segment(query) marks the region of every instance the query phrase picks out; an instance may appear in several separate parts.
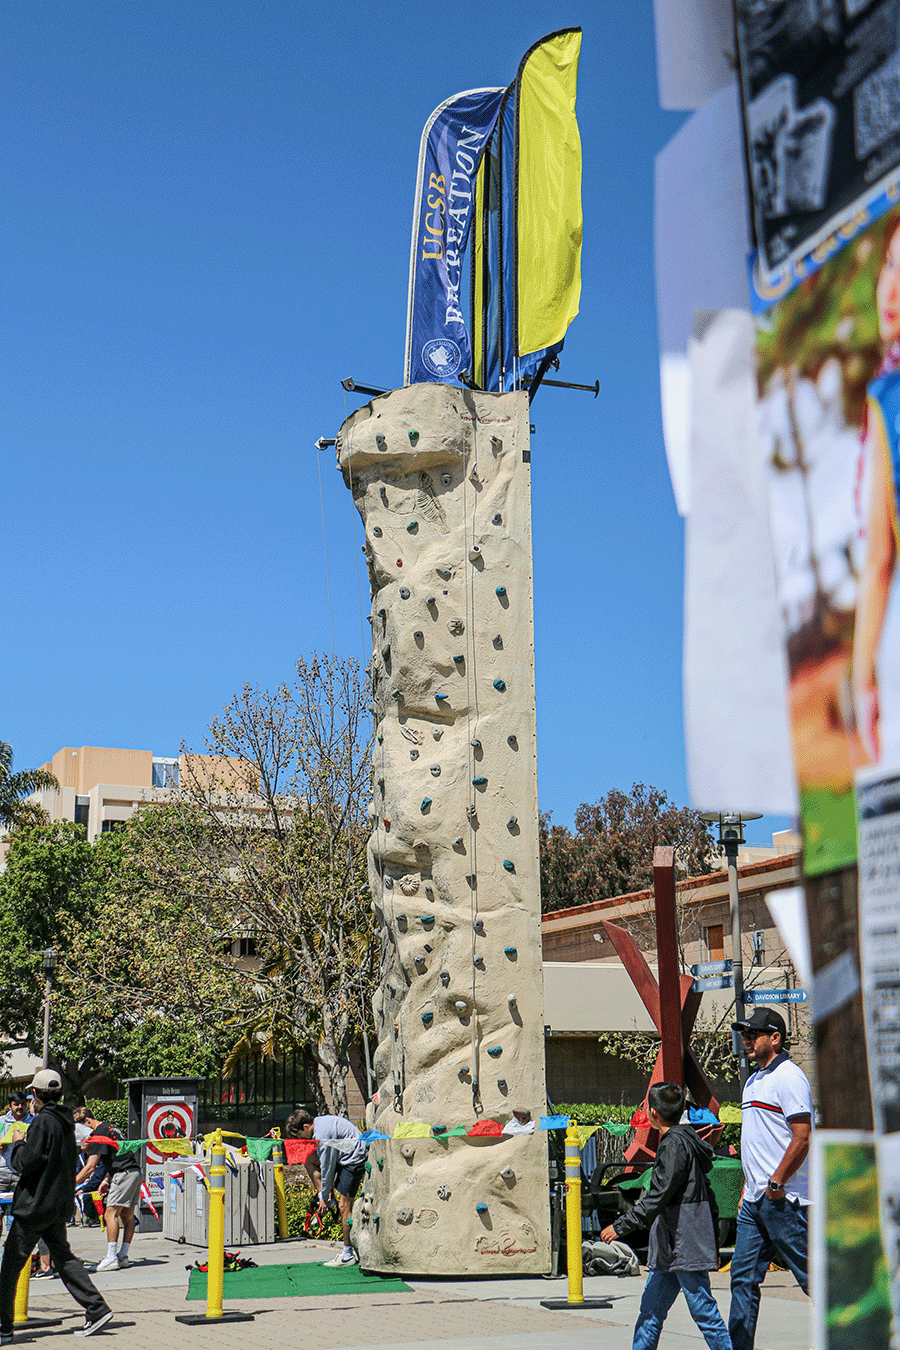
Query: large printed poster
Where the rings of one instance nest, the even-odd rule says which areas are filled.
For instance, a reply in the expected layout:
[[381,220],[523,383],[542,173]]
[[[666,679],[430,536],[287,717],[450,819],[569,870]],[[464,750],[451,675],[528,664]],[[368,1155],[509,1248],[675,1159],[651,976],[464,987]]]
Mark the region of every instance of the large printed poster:
[[821,874],[852,863],[857,856],[854,775],[871,765],[900,766],[900,588],[897,584],[898,488],[900,481],[900,209],[893,207],[759,320],[757,346],[761,436],[767,464],[776,578],[788,656],[791,738],[800,795],[807,874]]

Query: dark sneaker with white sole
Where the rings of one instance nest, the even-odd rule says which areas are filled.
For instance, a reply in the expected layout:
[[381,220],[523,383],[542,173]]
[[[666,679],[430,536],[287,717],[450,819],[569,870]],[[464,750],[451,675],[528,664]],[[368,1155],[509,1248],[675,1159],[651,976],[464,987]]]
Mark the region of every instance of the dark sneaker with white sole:
[[108,1309],[105,1312],[92,1318],[88,1314],[82,1327],[75,1329],[74,1334],[77,1336],[85,1337],[93,1334],[109,1323],[113,1316],[113,1312]]

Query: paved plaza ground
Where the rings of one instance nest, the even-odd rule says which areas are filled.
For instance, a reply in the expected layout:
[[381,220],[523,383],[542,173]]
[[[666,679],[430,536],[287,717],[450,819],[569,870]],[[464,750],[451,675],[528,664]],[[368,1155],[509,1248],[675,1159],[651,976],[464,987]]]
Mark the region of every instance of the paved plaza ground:
[[[204,1304],[186,1300],[189,1264],[206,1257],[202,1249],[180,1245],[158,1235],[138,1234],[132,1248],[133,1264],[125,1270],[93,1276],[116,1315],[96,1340],[120,1337],[131,1350],[178,1350],[186,1345],[201,1350],[283,1350],[287,1347],[321,1350],[412,1350],[416,1347],[438,1347],[442,1350],[584,1350],[628,1350],[644,1278],[591,1277],[585,1280],[585,1297],[608,1299],[610,1307],[593,1311],[551,1311],[541,1308],[541,1299],[566,1297],[566,1281],[535,1278],[463,1280],[409,1279],[412,1292],[226,1301],[226,1308],[256,1313],[254,1322],[194,1327],[175,1322],[175,1314],[201,1312]],[[812,1344],[808,1302],[787,1274],[769,1274],[765,1285],[757,1341],[758,1350],[807,1350]],[[30,1312],[35,1316],[62,1316],[62,1326],[17,1332],[16,1340],[40,1350],[52,1350],[52,1338],[69,1335],[84,1319],[57,1279],[31,1281]],[[337,1248],[325,1243],[291,1241],[241,1249],[260,1265],[328,1260]],[[690,1350],[704,1344],[680,1298],[667,1319],[661,1345]],[[74,1250],[88,1262],[105,1256],[105,1238],[99,1230],[69,1229]],[[721,1311],[728,1317],[728,1275],[712,1276]]]

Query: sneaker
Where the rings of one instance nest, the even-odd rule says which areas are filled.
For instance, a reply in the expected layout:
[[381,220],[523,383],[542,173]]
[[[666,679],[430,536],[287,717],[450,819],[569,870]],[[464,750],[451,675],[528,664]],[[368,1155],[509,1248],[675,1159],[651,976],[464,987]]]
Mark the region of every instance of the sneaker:
[[0,1333],[0,1345],[9,1345],[13,1343],[13,1337],[12,1333]]
[[83,1327],[75,1329],[74,1335],[84,1337],[89,1336],[103,1327],[113,1318],[113,1312],[108,1309],[105,1312],[93,1318],[89,1315],[86,1315]]
[[93,1269],[97,1272],[101,1272],[115,1270],[119,1269],[119,1260],[118,1256],[107,1256],[98,1263]]
[[119,1255],[118,1260],[118,1269],[121,1270],[131,1266],[130,1257]]
[[354,1264],[358,1264],[358,1257],[356,1253],[352,1252],[348,1255],[342,1252],[333,1259],[322,1264],[328,1267],[335,1267],[348,1266]]

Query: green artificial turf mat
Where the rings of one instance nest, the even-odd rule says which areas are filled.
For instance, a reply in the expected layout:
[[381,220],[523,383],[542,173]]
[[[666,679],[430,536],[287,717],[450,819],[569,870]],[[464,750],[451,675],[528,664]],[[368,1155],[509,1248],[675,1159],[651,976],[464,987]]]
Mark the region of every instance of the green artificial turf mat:
[[[310,1296],[355,1293],[412,1292],[409,1286],[399,1278],[363,1274],[356,1264],[343,1267],[328,1267],[319,1262],[261,1266],[224,1274],[223,1293],[224,1301],[247,1298],[305,1297]],[[207,1296],[207,1275],[196,1269],[191,1269],[187,1296],[188,1300],[205,1300]]]

